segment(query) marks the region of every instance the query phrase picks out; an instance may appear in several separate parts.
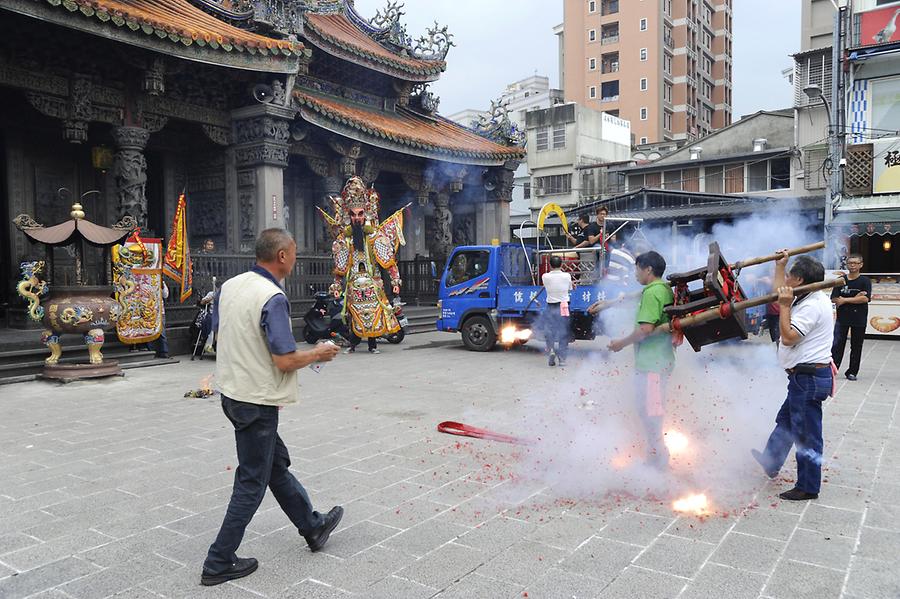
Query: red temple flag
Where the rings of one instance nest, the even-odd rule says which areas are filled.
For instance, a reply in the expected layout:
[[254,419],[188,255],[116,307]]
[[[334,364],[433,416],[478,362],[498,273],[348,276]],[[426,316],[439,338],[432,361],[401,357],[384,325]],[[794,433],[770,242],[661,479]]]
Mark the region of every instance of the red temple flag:
[[179,283],[181,287],[180,302],[184,302],[192,293],[192,263],[190,256],[186,216],[186,198],[183,191],[179,197],[164,262],[163,270],[164,274]]

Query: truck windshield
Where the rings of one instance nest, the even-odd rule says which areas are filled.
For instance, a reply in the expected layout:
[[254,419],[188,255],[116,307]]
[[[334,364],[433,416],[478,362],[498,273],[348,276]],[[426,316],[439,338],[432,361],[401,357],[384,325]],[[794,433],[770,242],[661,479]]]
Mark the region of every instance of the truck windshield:
[[446,286],[449,287],[457,285],[484,274],[487,270],[489,259],[489,251],[483,250],[467,250],[456,253],[451,262],[449,271],[446,281]]

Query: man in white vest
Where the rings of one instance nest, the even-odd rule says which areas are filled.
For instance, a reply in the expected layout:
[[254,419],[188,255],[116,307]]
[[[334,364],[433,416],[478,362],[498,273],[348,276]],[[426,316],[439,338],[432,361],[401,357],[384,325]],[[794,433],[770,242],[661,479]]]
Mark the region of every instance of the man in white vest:
[[281,283],[292,271],[296,260],[296,244],[290,234],[282,229],[266,229],[256,240],[256,264],[251,270],[224,283],[217,298],[218,334],[216,378],[221,391],[223,411],[234,426],[238,461],[232,494],[222,526],[204,561],[201,584],[210,586],[246,576],[258,568],[255,558],[238,558],[235,553],[251,520],[269,487],[283,510],[314,552],[322,548],[341,519],[344,510],[338,505],[324,515],[314,510],[306,490],[289,471],[290,460],[287,448],[277,433],[279,408],[298,401],[297,370],[314,363],[331,361],[338,352],[338,347],[331,343],[320,344],[308,351],[298,351],[292,333],[289,303]]

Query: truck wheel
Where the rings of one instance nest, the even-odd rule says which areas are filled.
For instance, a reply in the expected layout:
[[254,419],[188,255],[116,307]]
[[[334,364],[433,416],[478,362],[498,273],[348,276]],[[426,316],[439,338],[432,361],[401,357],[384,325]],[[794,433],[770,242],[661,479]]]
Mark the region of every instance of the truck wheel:
[[465,321],[463,326],[461,332],[463,342],[466,348],[472,351],[486,352],[492,350],[496,343],[496,335],[490,322],[485,316],[474,316]]

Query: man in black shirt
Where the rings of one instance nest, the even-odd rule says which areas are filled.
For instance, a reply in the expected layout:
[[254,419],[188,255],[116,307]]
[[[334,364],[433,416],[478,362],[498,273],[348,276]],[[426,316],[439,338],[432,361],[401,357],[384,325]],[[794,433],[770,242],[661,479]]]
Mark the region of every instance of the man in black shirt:
[[833,288],[832,301],[837,307],[837,320],[835,324],[832,358],[839,369],[845,350],[848,332],[851,340],[850,364],[845,374],[846,378],[852,381],[856,381],[860,365],[863,342],[867,324],[868,304],[871,298],[872,288],[870,279],[860,274],[863,264],[862,256],[858,254],[849,254],[847,261],[848,273],[846,286]]
[[583,213],[578,215],[576,223],[576,235],[568,232],[565,233],[569,241],[576,247],[585,247],[589,245],[589,237],[600,232],[598,225],[590,223],[590,217]]

